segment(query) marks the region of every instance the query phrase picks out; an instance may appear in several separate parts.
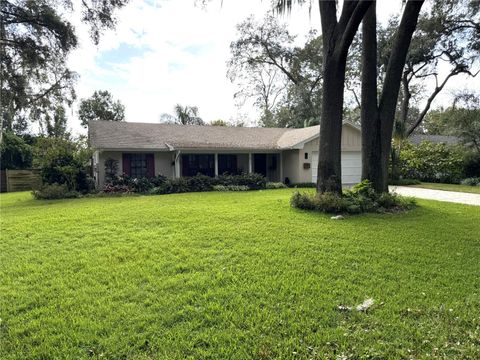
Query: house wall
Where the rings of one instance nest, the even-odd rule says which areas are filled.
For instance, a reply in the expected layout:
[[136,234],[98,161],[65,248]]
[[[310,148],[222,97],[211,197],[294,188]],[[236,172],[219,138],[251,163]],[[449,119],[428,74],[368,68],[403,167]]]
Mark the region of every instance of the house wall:
[[299,162],[299,150],[288,150],[282,152],[283,173],[283,177],[282,182],[288,177],[291,183],[300,183]]
[[[291,150],[283,152],[284,177],[288,177],[292,183],[312,182],[312,167],[312,156],[313,152],[318,152],[319,144],[319,139],[317,138],[304,144],[303,148],[298,150]],[[345,124],[342,129],[341,152],[361,151],[361,133],[359,130]],[[304,169],[304,163],[308,163],[310,167],[309,169]],[[305,159],[305,153],[308,153],[308,159]]]
[[155,175],[161,175],[165,176],[169,178],[174,178],[174,167],[172,163],[174,160],[174,153],[170,152],[154,152],[155,168]]
[[[117,175],[123,174],[123,167],[122,156],[123,152],[117,151],[103,151],[94,153],[94,167],[96,168],[97,180],[97,186],[102,187],[105,181],[105,161],[108,159],[113,159],[118,161],[118,166]],[[173,178],[174,174],[174,166],[172,166],[173,156],[174,156],[172,152],[154,152],[155,176],[163,175],[169,178]]]
[[123,173],[122,152],[103,151],[98,153],[98,162],[96,165],[98,177],[97,184],[101,188],[105,182],[105,161],[108,159],[113,159],[118,161],[118,167],[117,174],[119,175]]

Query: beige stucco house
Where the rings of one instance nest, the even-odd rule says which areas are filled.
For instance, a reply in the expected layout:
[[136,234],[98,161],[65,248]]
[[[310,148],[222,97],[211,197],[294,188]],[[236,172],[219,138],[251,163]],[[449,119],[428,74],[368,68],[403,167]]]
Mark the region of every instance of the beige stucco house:
[[[195,175],[201,173],[211,176],[227,173],[253,172],[265,175],[269,181],[297,183],[316,182],[317,174],[319,135],[319,126],[298,129],[201,126],[188,126],[164,124],[125,122],[94,121],[89,124],[89,139],[94,152],[94,175],[97,186],[103,186],[105,179],[105,161],[111,159],[118,160],[118,173],[138,177],[148,177],[162,175],[172,178]],[[361,171],[361,133],[359,127],[345,121],[342,132],[342,184],[353,184],[360,181]]]

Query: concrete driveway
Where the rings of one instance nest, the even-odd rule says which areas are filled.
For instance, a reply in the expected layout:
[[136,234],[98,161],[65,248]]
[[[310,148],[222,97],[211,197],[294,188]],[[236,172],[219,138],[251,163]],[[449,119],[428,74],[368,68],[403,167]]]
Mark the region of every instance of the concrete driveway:
[[457,192],[438,190],[419,188],[402,186],[390,186],[388,190],[396,192],[398,195],[409,196],[425,199],[443,201],[457,203],[480,206],[480,194],[473,194],[469,193]]

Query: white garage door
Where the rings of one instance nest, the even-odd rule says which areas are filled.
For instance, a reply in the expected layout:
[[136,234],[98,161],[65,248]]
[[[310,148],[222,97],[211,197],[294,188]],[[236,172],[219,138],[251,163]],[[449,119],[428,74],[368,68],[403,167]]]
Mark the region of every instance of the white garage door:
[[[361,152],[357,151],[357,152],[341,152],[342,172],[342,184],[355,184],[361,181]],[[312,152],[312,182],[316,183],[317,179],[318,152]]]

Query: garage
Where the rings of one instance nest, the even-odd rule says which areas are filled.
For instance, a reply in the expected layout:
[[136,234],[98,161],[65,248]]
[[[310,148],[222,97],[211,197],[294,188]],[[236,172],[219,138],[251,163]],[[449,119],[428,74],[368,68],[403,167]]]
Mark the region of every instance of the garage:
[[[361,151],[342,151],[341,155],[342,171],[342,184],[355,184],[361,181],[361,177],[362,166],[361,157]],[[312,182],[316,183],[317,179],[318,156],[318,152],[312,152]]]

